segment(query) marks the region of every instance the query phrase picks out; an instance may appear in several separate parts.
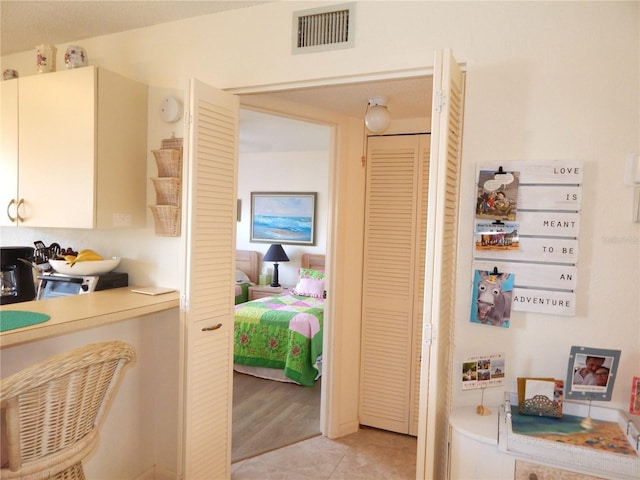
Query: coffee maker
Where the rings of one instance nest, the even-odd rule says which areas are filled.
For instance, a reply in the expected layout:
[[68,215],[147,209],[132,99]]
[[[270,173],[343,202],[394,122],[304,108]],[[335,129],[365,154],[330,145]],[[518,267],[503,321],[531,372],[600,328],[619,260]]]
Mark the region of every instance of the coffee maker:
[[2,305],[34,300],[36,296],[33,273],[33,271],[29,261],[32,257],[34,253],[34,247],[0,247],[0,271],[1,275],[0,292],[0,304]]

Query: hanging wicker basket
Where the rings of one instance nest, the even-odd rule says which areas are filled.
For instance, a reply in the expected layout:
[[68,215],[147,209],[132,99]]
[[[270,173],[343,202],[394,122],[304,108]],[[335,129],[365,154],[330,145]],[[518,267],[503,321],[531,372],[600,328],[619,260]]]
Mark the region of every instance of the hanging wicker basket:
[[164,205],[151,205],[149,207],[153,214],[155,225],[155,234],[161,236],[180,236],[181,218],[181,208],[176,206]]
[[181,179],[173,177],[157,177],[151,179],[153,183],[156,194],[156,204],[160,205],[181,206]]
[[163,139],[161,143],[161,148],[164,149],[176,149],[182,151],[183,145],[183,138],[177,138],[173,136],[171,138],[167,139]]
[[158,172],[158,177],[181,177],[182,163],[182,154],[181,150],[173,149],[162,149],[158,150],[152,150],[157,164]]

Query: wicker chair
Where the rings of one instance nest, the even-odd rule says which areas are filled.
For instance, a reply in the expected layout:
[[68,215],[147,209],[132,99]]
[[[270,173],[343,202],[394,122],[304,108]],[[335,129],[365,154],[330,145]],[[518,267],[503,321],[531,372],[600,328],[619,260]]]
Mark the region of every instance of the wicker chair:
[[88,345],[54,357],[1,380],[0,395],[5,434],[7,461],[2,466],[0,479],[38,479],[74,480],[85,478],[81,462],[98,444],[98,425],[106,409],[124,365],[135,358],[135,350],[129,345],[119,340]]

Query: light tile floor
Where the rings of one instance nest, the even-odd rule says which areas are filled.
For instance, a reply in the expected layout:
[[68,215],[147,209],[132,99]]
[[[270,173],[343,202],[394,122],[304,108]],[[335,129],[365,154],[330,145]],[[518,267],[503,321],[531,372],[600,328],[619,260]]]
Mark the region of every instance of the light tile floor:
[[415,480],[415,473],[417,438],[410,436],[369,428],[361,428],[358,432],[335,440],[320,436],[277,450],[233,464],[231,480],[391,480]]

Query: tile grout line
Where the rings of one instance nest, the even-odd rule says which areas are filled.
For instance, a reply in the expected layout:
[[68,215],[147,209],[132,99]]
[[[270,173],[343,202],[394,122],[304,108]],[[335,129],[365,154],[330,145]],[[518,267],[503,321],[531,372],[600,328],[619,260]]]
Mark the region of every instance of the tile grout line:
[[352,452],[353,448],[351,445],[348,445],[346,450],[345,452],[340,459],[336,464],[329,476],[328,476],[326,480],[331,480],[334,475],[347,456],[348,455]]

